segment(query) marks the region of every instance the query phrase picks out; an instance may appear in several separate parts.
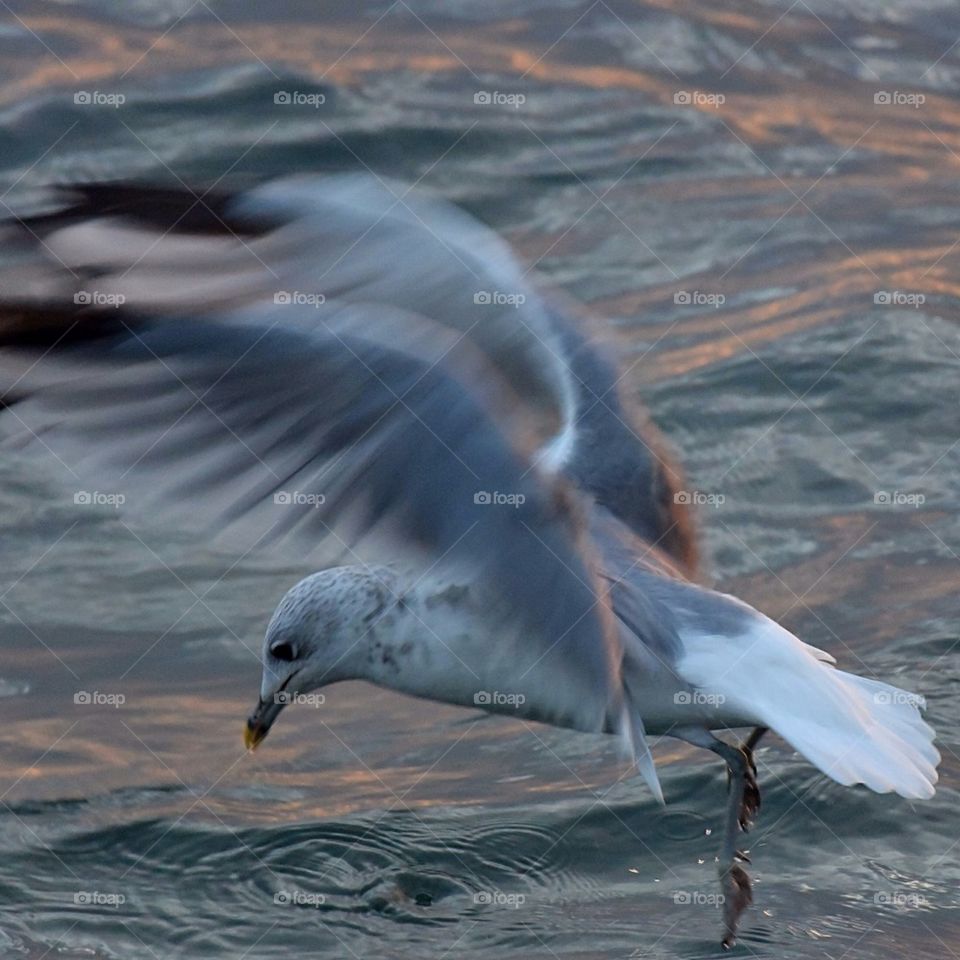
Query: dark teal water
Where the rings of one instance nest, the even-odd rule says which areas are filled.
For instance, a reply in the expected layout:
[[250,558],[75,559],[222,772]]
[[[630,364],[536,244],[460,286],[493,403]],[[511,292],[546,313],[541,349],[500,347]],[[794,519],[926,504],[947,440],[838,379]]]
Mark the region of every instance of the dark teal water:
[[[618,347],[630,389],[643,396],[687,463],[692,489],[724,501],[700,511],[712,576],[851,668],[907,686],[925,696],[944,758],[938,798],[918,805],[831,784],[774,741],[759,753],[764,804],[752,841],[756,903],[744,922],[741,957],[948,958],[960,953],[957,793],[958,691],[960,267],[960,14],[952,3],[472,3],[281,4],[274,8],[205,3],[91,3],[13,3],[0,26],[0,190],[3,204],[26,210],[44,183],[140,175],[212,185],[293,172],[368,168],[444,192],[501,230],[548,279],[592,306],[597,332]],[[306,570],[224,555],[173,531],[133,529],[110,511],[79,510],[58,481],[11,457],[0,469],[0,956],[19,957],[695,958],[719,954],[714,862],[725,778],[713,759],[665,741],[658,749],[669,807],[660,810],[598,739],[411,701],[356,684],[331,689],[322,707],[291,709],[255,756],[243,753],[240,727],[257,693],[259,639],[276,599]],[[325,95],[322,107],[274,104],[279,92]],[[77,691],[124,696],[121,705],[73,703]]]

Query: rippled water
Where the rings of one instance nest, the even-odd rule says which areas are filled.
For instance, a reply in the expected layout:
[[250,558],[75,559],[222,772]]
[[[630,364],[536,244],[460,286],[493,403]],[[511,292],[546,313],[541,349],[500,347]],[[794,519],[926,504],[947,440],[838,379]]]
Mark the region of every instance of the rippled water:
[[[44,182],[137,175],[208,184],[293,172],[366,167],[443,191],[500,229],[543,274],[593,307],[598,332],[617,345],[629,378],[683,454],[693,490],[711,501],[700,511],[713,577],[857,670],[892,679],[925,695],[944,758],[938,799],[922,805],[835,786],[774,743],[759,753],[765,804],[752,841],[756,898],[738,949],[744,957],[954,957],[960,946],[957,851],[958,438],[960,155],[960,10],[948,2],[593,3],[406,0],[334,7],[292,2],[256,14],[240,3],[75,3],[13,3],[0,26],[0,182],[4,203],[26,210]],[[0,622],[0,955],[16,957],[706,957],[719,951],[713,862],[725,779],[716,761],[667,741],[658,747],[669,806],[661,811],[598,739],[406,700],[353,683],[330,690],[323,706],[288,711],[263,749],[245,756],[239,731],[258,687],[257,644],[274,601],[304,571],[221,554],[164,530],[133,531],[109,511],[80,510],[58,482],[11,458],[0,465]],[[124,696],[123,704],[74,704],[76,692]],[[305,95],[322,106],[274,103],[279,91]]]

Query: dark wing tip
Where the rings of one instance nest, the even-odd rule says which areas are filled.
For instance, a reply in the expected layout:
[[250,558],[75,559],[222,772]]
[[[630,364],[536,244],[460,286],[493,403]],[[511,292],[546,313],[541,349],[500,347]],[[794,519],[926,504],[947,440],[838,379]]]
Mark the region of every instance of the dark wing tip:
[[129,181],[106,181],[65,185],[56,187],[52,197],[58,206],[51,212],[18,218],[14,221],[35,237],[42,237],[65,226],[100,218],[120,218],[167,233],[219,236],[232,236],[247,239],[263,235],[278,226],[280,221],[265,214],[256,216],[234,210],[237,190],[206,189],[202,187],[160,186]]

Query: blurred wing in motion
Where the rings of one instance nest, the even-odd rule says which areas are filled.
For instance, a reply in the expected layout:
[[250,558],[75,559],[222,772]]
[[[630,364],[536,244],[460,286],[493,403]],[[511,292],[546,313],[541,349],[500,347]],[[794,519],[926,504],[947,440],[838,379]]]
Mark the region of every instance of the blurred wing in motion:
[[312,307],[299,313],[298,323],[315,326],[336,325],[346,305],[378,308],[349,312],[349,333],[381,339],[380,306],[432,321],[434,336],[468,336],[526,399],[547,409],[572,404],[573,395],[558,336],[543,301],[503,241],[494,232],[452,205],[398,184],[365,175],[288,177],[237,193],[208,194],[126,184],[96,184],[69,188],[65,209],[23,221],[32,236],[42,240],[44,254],[91,284],[102,298],[120,298],[130,312],[169,317],[229,314],[224,318],[237,323],[246,305],[273,302]]
[[31,297],[49,312],[83,284],[104,302],[121,302],[132,314],[190,318],[209,315],[230,323],[261,322],[263,302],[288,306],[283,323],[402,347],[428,362],[456,366],[474,349],[513,393],[544,446],[538,460],[546,469],[566,475],[640,535],[672,556],[688,574],[696,569],[696,551],[687,506],[674,495],[683,481],[658,432],[623,394],[618,369],[579,333],[557,302],[542,296],[506,245],[493,231],[446,201],[367,175],[286,178],[236,193],[196,193],[174,189],[108,183],[71,188],[66,208],[23,222],[55,269],[29,286]]

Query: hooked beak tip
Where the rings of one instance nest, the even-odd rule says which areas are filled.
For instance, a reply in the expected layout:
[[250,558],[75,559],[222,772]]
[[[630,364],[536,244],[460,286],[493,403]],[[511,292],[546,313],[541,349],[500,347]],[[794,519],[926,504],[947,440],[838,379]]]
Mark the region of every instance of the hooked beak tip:
[[268,729],[256,721],[254,717],[250,717],[246,722],[244,733],[244,745],[247,750],[252,751],[259,745],[266,736]]
[[253,751],[267,735],[284,705],[283,701],[265,701],[260,699],[253,712],[247,719],[244,731],[244,742],[246,749]]

